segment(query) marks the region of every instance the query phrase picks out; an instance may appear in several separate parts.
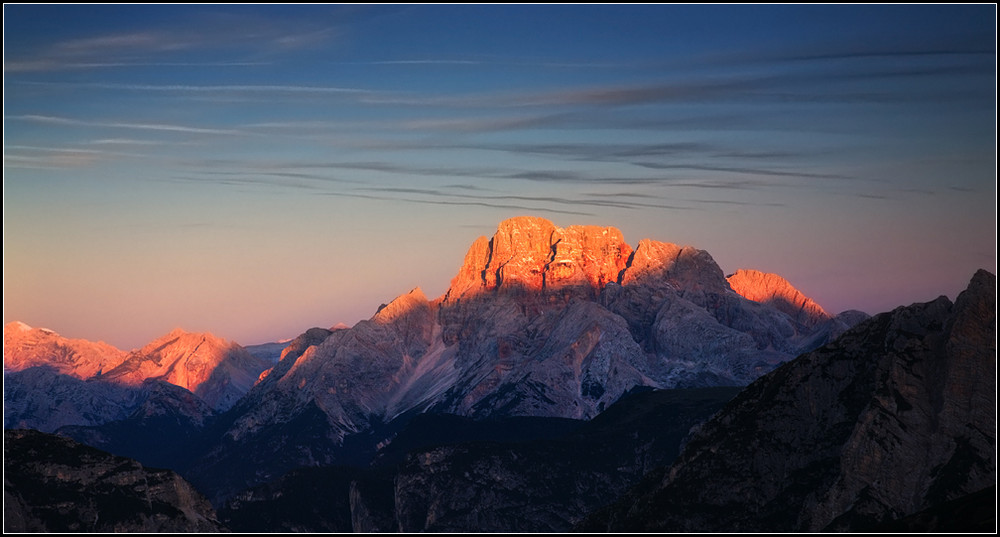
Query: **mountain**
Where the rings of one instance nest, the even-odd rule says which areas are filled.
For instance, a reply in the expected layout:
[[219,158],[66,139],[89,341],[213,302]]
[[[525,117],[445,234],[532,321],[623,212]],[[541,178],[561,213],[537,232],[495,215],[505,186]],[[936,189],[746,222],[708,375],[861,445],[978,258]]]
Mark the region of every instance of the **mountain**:
[[946,297],[886,312],[859,324],[832,343],[797,358],[751,384],[696,433],[671,468],[654,472],[620,501],[589,518],[579,529],[594,531],[743,532],[866,531],[922,511],[943,512],[934,508],[996,485],[996,276],[979,270],[953,304]]
[[16,372],[32,367],[46,366],[57,373],[79,379],[87,379],[118,366],[126,359],[127,353],[103,342],[91,342],[86,340],[64,338],[50,329],[34,328],[20,322],[12,322],[4,326],[4,372]]
[[6,430],[4,434],[4,532],[214,532],[224,530],[207,500],[175,473],[171,471],[144,467],[136,461],[112,455],[62,437],[29,430]]
[[[217,411],[227,409],[253,385],[263,371],[272,365],[265,359],[252,356],[241,347],[208,334],[195,334],[176,330],[138,350],[127,353],[105,343],[63,338],[51,330],[32,328],[22,323],[14,322],[4,326],[4,427],[32,428],[50,433],[63,426],[94,426],[130,418],[137,410],[149,414],[156,405],[165,413],[164,406],[173,402],[182,405],[170,411],[186,416],[198,424]],[[199,404],[172,389],[192,392],[203,403]],[[204,413],[198,417],[191,414],[194,409]],[[149,400],[163,397],[159,402]]]
[[[392,531],[564,531],[603,504],[581,527],[594,529],[679,528],[684,531],[711,531],[715,528],[785,531],[877,528],[906,515],[970,510],[963,498],[995,481],[995,363],[995,297],[995,276],[980,273],[953,305],[945,298],[870,318],[854,310],[831,316],[780,276],[740,270],[728,278],[706,251],[644,238],[631,248],[615,228],[591,226],[561,228],[542,218],[520,217],[501,222],[493,236],[474,240],[447,292],[432,300],[417,288],[379,307],[370,319],[349,327],[311,328],[284,346],[274,364],[275,345],[248,351],[212,336],[175,331],[136,351],[77,360],[84,351],[55,351],[5,363],[5,426],[46,427],[122,456],[175,469],[225,512],[225,519],[241,531]],[[751,385],[709,423],[698,426],[737,390]],[[700,390],[730,390],[724,398],[693,395]],[[14,323],[9,329],[21,339],[33,330]],[[10,338],[11,349],[43,348]],[[37,341],[59,336],[42,330]]]
[[771,306],[788,315],[795,321],[807,326],[815,326],[832,318],[825,310],[790,284],[787,280],[778,275],[754,270],[741,269],[726,278],[732,289],[745,298]]
[[[56,428],[55,432],[91,446],[122,456],[136,459],[147,465],[170,468],[181,468],[194,456],[204,429],[217,414],[200,398],[186,389],[161,380],[147,380],[137,388],[130,388],[138,394],[136,403],[131,407],[127,407],[127,414],[118,418],[91,425],[67,425]],[[115,385],[95,381],[96,385]]]
[[266,360],[252,355],[239,345],[205,333],[190,333],[177,329],[129,354],[124,361],[112,369],[97,375],[96,379],[128,385],[137,385],[148,379],[159,379],[184,388],[197,395],[216,410],[226,410],[255,383],[261,373],[271,365]]
[[126,386],[110,383],[84,380],[58,372],[53,366],[43,365],[4,374],[4,428],[27,428],[50,432],[67,425],[96,425],[126,418],[146,397],[141,387]]
[[766,305],[786,314],[799,327],[799,331],[811,332],[808,342],[801,344],[802,351],[815,348],[835,339],[856,324],[870,317],[867,313],[856,310],[848,310],[833,317],[814,301],[803,294],[780,275],[748,269],[741,269],[726,278],[732,289],[745,298]]
[[217,424],[219,441],[190,472],[199,486],[214,487],[214,500],[303,465],[343,464],[360,456],[345,449],[355,439],[375,435],[402,416],[423,412],[452,414],[479,419],[527,416],[591,419],[636,386],[663,389],[705,386],[741,386],[828,339],[828,333],[804,324],[772,306],[749,300],[732,290],[721,269],[706,251],[645,239],[632,249],[616,228],[591,226],[558,227],[541,217],[518,217],[501,222],[492,238],[475,239],[445,295],[432,301],[418,288],[380,307],[372,318],[342,330],[313,329],[291,343],[280,360]]

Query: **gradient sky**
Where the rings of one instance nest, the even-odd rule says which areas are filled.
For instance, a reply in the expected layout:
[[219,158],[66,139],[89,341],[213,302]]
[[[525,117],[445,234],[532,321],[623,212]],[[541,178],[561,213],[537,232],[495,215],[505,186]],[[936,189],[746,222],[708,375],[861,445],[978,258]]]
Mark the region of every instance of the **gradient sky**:
[[633,246],[643,237],[707,249],[727,274],[744,267],[779,273],[832,313],[853,308],[875,313],[945,294],[953,299],[979,267],[996,273],[996,6],[422,6],[54,6],[4,5],[4,323],[14,320],[130,349],[180,326],[251,344],[295,336],[309,328],[370,318],[380,304],[419,285],[431,299],[444,293],[471,242],[509,216],[544,215],[558,225],[615,225]]

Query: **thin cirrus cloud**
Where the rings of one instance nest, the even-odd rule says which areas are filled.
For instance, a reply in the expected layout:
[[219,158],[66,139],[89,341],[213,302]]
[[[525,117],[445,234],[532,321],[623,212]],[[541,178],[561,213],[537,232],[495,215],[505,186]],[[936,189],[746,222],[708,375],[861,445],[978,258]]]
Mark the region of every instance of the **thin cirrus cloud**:
[[[533,144],[483,145],[476,148],[516,153],[535,154],[567,158],[571,160],[623,162],[637,167],[655,170],[690,170],[734,174],[814,179],[835,179],[848,180],[856,178],[844,174],[826,173],[796,169],[779,169],[745,166],[706,165],[671,162],[653,162],[636,158],[666,157],[673,159],[680,157],[693,160],[728,158],[739,161],[744,159],[765,160],[779,163],[808,154],[804,151],[797,153],[789,151],[738,152],[727,155],[723,146],[699,142],[680,142],[659,144]],[[549,173],[534,171],[520,177],[533,180],[579,180],[578,176],[561,172]]]
[[630,209],[656,208],[661,209],[690,209],[690,207],[675,205],[650,203],[633,201],[613,201],[604,199],[598,200],[592,199],[546,196],[500,195],[472,194],[463,194],[442,190],[418,188],[383,187],[379,188],[364,188],[356,190],[392,194],[416,194],[423,195],[443,201],[456,199],[463,200],[474,200],[481,203],[520,202],[532,202],[542,204],[563,205],[577,207],[583,206],[611,208]]
[[838,174],[810,172],[795,170],[779,170],[758,168],[715,166],[688,164],[670,164],[646,162],[637,162],[636,165],[659,170],[693,170],[750,175],[760,175],[782,177],[791,177],[813,179],[856,179],[848,175]]
[[333,183],[349,185],[363,184],[360,181],[318,173],[308,173],[292,171],[268,170],[264,168],[251,168],[235,170],[217,170],[195,169],[191,171],[186,175],[176,175],[172,179],[196,183],[207,183],[230,184],[238,182],[246,182],[256,184],[282,187],[287,186],[316,189],[325,183]]
[[583,216],[596,216],[592,213],[576,210],[558,209],[550,207],[520,204],[491,202],[479,199],[462,200],[446,199],[425,199],[409,197],[359,193],[357,192],[327,191],[320,194],[328,196],[402,202],[421,204],[457,206],[483,207],[508,210],[529,211],[544,211],[550,213]]
[[365,89],[329,86],[289,85],[270,85],[266,84],[250,85],[245,84],[241,85],[232,84],[228,85],[154,84],[131,84],[87,82],[48,82],[26,81],[11,81],[16,84],[57,87],[66,87],[138,92],[212,93],[284,93],[301,94],[306,93],[329,94],[362,94],[373,92]]
[[648,63],[642,62],[606,62],[584,61],[576,62],[535,59],[514,59],[502,57],[490,57],[479,59],[433,58],[411,59],[397,59],[339,62],[330,62],[331,65],[354,66],[453,66],[480,67],[508,67],[541,68],[592,69],[633,69],[649,67]]
[[69,70],[101,69],[145,67],[211,68],[220,67],[257,67],[271,65],[273,62],[249,61],[205,61],[201,62],[187,61],[118,61],[114,62],[102,61],[80,61],[45,59],[17,61],[4,61],[4,71],[9,73]]
[[164,141],[128,138],[104,138],[100,139],[90,140],[84,143],[89,145],[106,146],[104,145],[121,146],[149,146],[162,145]]
[[[660,175],[645,177],[594,175],[581,171],[555,170],[514,170],[498,168],[476,168],[420,167],[377,162],[270,162],[205,161],[193,164],[192,174],[179,179],[187,181],[228,185],[259,185],[321,189],[325,194],[419,203],[442,201],[459,205],[474,201],[476,205],[493,206],[500,208],[539,209],[522,204],[500,203],[533,201],[547,205],[569,205],[629,209],[645,208],[678,209],[693,208],[689,205],[648,203],[654,196],[647,192],[637,196],[642,201],[602,200],[589,200],[585,198],[558,198],[544,195],[524,196],[518,194],[496,193],[496,188],[515,188],[508,180],[555,184],[647,186],[741,192],[778,188],[788,186],[757,178],[699,178]],[[490,181],[491,189],[486,189],[481,185],[465,185],[434,189],[372,184],[372,179],[356,180],[332,176],[321,171],[305,173],[297,170],[358,170],[382,172],[406,180],[415,175],[434,177],[457,177]],[[781,203],[740,200],[740,205],[781,206]],[[322,184],[341,183],[348,190],[327,191]],[[403,194],[431,196],[439,199],[431,200],[402,196]],[[206,168],[236,166],[238,169],[206,171]],[[458,193],[459,189],[475,194]],[[583,214],[576,210],[568,214]]]
[[[522,211],[545,211],[556,214],[584,215],[593,216],[598,209],[640,210],[645,209],[694,210],[709,204],[709,200],[673,195],[668,202],[649,192],[631,196],[621,195],[596,199],[592,194],[570,197],[545,194],[525,195],[518,192],[504,192],[509,189],[519,189],[513,181],[601,186],[614,185],[672,187],[677,194],[689,190],[710,190],[719,194],[727,190],[735,193],[774,188],[779,185],[758,179],[697,179],[659,175],[647,177],[593,175],[581,170],[518,170],[493,167],[423,167],[382,162],[262,161],[251,162],[219,159],[188,163],[192,170],[188,174],[175,176],[171,180],[192,183],[239,187],[271,187],[310,190],[322,195],[403,203],[451,206],[473,206]],[[491,189],[479,184],[460,184],[434,188],[380,184],[372,178],[354,180],[329,174],[327,170],[373,171],[387,174],[386,181],[409,181],[413,176],[450,177],[488,181]],[[779,207],[785,205],[771,200],[755,200],[723,197],[712,201],[734,205]]]
[[[955,58],[946,58],[947,63],[933,64],[898,65],[894,60],[871,65],[831,65],[825,58],[813,60],[818,70],[799,69],[778,74],[745,74],[737,75],[689,74],[683,79],[641,82],[613,85],[592,84],[540,91],[526,91],[502,93],[487,92],[446,95],[369,94],[361,96],[361,101],[368,104],[452,107],[461,108],[556,107],[579,106],[614,107],[647,104],[729,102],[786,102],[790,99],[805,102],[870,102],[931,101],[939,99],[941,95],[918,86],[896,87],[889,91],[864,90],[846,91],[830,86],[843,82],[862,82],[873,88],[880,88],[879,81],[889,79],[975,75],[988,75],[991,68],[975,53],[971,62],[954,64]],[[962,90],[954,89],[954,97],[963,98]],[[924,54],[904,57],[925,58]]]
[[[15,50],[5,51],[4,72],[32,72],[139,66],[180,67],[254,67],[272,63],[267,57],[307,49],[318,49],[335,39],[340,33],[336,26],[319,24],[307,17],[277,20],[261,15],[216,12],[205,14],[184,21],[137,30],[70,39],[55,42],[40,50],[32,49],[25,54]],[[192,54],[204,55],[214,53],[236,54],[241,57],[218,60],[209,59],[192,61],[186,56]]]
[[98,155],[86,153],[54,153],[34,155],[12,154],[5,153],[3,159],[4,168],[37,169],[62,169],[83,167],[92,165],[99,159]]
[[234,129],[226,129],[159,123],[141,123],[106,121],[94,121],[63,117],[32,114],[4,116],[5,120],[11,120],[79,127],[93,127],[134,130],[156,131],[189,134],[203,134],[241,136],[254,136],[251,132]]
[[[705,199],[674,197],[670,198],[676,203],[653,203],[648,200],[660,198],[647,195],[642,197],[643,201],[637,201],[627,196],[607,196],[603,199],[591,199],[593,195],[578,197],[528,196],[509,194],[461,194],[450,190],[398,187],[367,187],[348,191],[324,192],[325,195],[425,204],[479,206],[495,208],[537,211],[546,211],[552,213],[592,216],[596,213],[585,212],[579,208],[639,210],[657,209],[676,210],[700,210],[696,205],[717,204],[766,207],[784,207],[783,203],[766,201]],[[730,188],[743,190],[757,186],[750,181],[737,185],[685,183],[676,186],[715,188]],[[572,207],[576,209],[564,209],[556,207]],[[416,199],[413,195],[422,196]]]
[[794,61],[836,60],[853,59],[887,58],[891,59],[908,58],[938,57],[945,56],[961,57],[976,56],[993,57],[997,51],[973,46],[956,46],[949,48],[919,48],[893,49],[889,48],[858,50],[818,51],[811,53],[794,54],[781,56],[774,56],[771,60]]
[[15,144],[9,144],[4,146],[4,166],[11,168],[44,169],[58,169],[87,167],[110,158],[141,158],[147,155],[120,151],[113,151],[102,149],[74,148],[62,147],[49,147]]

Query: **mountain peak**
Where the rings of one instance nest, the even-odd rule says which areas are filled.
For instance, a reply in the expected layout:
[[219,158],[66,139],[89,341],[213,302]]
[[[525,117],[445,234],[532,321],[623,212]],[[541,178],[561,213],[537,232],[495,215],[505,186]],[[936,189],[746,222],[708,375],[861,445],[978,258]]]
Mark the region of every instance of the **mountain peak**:
[[381,306],[372,319],[376,322],[385,324],[403,316],[412,311],[419,309],[429,310],[430,305],[427,298],[419,286],[409,292],[396,298],[389,303]]
[[117,367],[105,373],[102,378],[129,385],[139,385],[148,379],[160,379],[187,389],[201,397],[215,409],[226,409],[255,382],[267,365],[264,361],[251,355],[242,347],[210,333],[188,332],[177,327],[169,333],[151,342],[142,348],[129,354],[128,358]]
[[172,330],[168,333],[152,341],[143,347],[142,351],[147,352],[153,352],[167,344],[188,343],[197,345],[198,341],[210,341],[217,345],[228,345],[227,341],[209,332],[191,332],[179,327]]
[[80,379],[85,379],[104,370],[115,367],[125,359],[126,353],[106,343],[64,338],[52,330],[41,328],[34,328],[22,322],[16,321],[4,325],[4,370],[9,371],[18,371],[37,366],[46,366],[52,368],[59,373]]
[[690,292],[708,291],[719,293],[726,292],[729,288],[721,269],[707,251],[697,249],[691,246],[683,246],[644,238],[639,243],[620,281],[622,285],[642,284],[657,287],[668,284],[676,290]]
[[12,330],[16,330],[24,332],[29,331],[33,329],[32,327],[20,321],[13,321],[9,323],[4,327],[5,333],[8,329]]
[[541,217],[521,216],[501,221],[491,240],[481,236],[471,246],[460,270],[446,296],[447,300],[497,289],[539,291],[567,288],[580,288],[598,290],[610,282],[616,282],[620,273],[626,266],[633,249],[624,241],[621,231],[613,227],[575,225],[565,228],[558,227],[550,221]]
[[787,314],[795,320],[807,326],[814,326],[819,323],[831,319],[830,315],[814,301],[802,293],[784,278],[776,274],[749,269],[741,269],[726,278],[733,290],[747,299],[769,305],[782,312]]

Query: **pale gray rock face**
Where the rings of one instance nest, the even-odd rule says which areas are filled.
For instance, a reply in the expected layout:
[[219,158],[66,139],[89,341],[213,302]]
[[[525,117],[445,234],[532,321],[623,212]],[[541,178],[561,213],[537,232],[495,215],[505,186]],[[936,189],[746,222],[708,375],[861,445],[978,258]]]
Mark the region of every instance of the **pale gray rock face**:
[[337,438],[368,428],[372,419],[391,418],[395,412],[421,406],[434,394],[434,388],[455,373],[453,368],[436,367],[437,363],[449,364],[451,355],[439,341],[433,347],[436,324],[430,304],[420,290],[416,289],[385,306],[370,320],[359,323],[351,329],[335,331],[319,343],[308,347],[286,367],[287,356],[278,364],[282,373],[271,372],[266,378],[270,388],[262,393],[257,391],[250,395],[259,401],[237,419],[229,434],[237,440],[312,403],[327,413]]
[[49,366],[40,366],[4,374],[4,428],[27,428],[50,432],[67,425],[95,425],[126,418],[146,398],[141,390],[110,383],[82,380],[59,372]]
[[954,304],[944,297],[881,314],[856,326],[836,341],[800,357],[756,381],[700,429],[672,467],[584,526],[590,530],[702,532],[755,531],[858,531],[996,485],[996,329],[995,276],[980,270]]
[[594,416],[632,387],[649,384],[652,373],[648,358],[631,338],[624,320],[593,302],[573,298],[566,306],[532,318],[521,315],[493,318],[521,322],[506,324],[501,328],[494,325],[497,334],[475,346],[475,351],[465,354],[479,357],[476,361],[470,361],[456,389],[450,405],[439,405],[435,409],[478,417],[516,415],[586,418]]
[[36,367],[5,375],[5,390],[4,427],[33,429],[45,432],[54,432],[66,426],[95,426],[127,419],[141,419],[166,415],[176,415],[196,426],[201,426],[214,412],[203,400],[185,389],[163,381],[151,380],[136,386],[123,385],[95,380],[81,380],[57,373],[47,367]]

